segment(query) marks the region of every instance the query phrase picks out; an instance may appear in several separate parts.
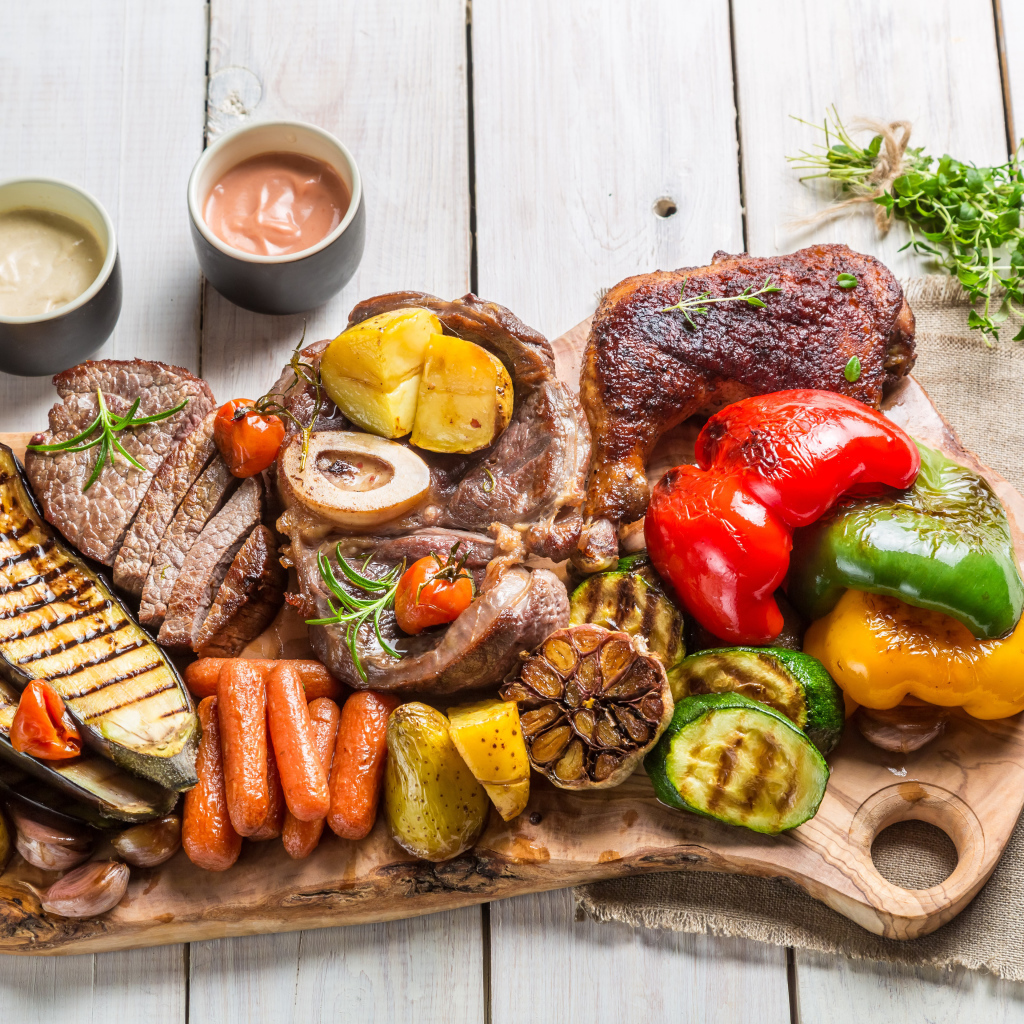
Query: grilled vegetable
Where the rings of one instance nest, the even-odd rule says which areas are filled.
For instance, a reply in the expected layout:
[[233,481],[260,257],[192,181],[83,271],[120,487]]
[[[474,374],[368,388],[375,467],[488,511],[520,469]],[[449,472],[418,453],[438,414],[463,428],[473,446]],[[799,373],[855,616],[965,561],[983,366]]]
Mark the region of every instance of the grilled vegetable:
[[521,725],[533,768],[564,789],[609,788],[624,782],[655,743],[672,717],[673,699],[661,660],[645,653],[643,640],[586,623],[557,630],[523,663],[518,678],[511,680],[501,690],[502,699],[521,704]]
[[392,836],[401,846],[418,857],[432,861],[443,861],[456,856],[472,846],[486,823],[489,805],[487,794],[461,758],[450,736],[448,719],[440,712],[420,702],[411,702],[398,707],[390,716],[387,728],[388,755],[385,769],[384,792],[385,812]]
[[783,714],[803,730],[823,754],[828,754],[839,743],[845,722],[845,710],[842,692],[821,663],[809,655],[785,649],[735,647],[704,651],[686,658],[679,664],[679,699],[698,694],[723,693],[739,693],[765,704]]
[[672,721],[654,750],[644,760],[658,799],[668,805],[770,835],[790,829],[814,816],[823,797],[829,775],[827,763],[808,737],[782,714],[739,693],[688,696],[677,705]]
[[86,744],[129,771],[172,789],[186,790],[195,784],[195,752],[198,739],[197,721],[190,699],[173,666],[152,639],[134,621],[103,578],[65,544],[36,508],[12,451],[0,445],[0,569],[4,574],[0,593],[0,673],[19,690],[35,679],[45,679],[62,697]]
[[574,625],[588,622],[600,625],[607,629],[645,637],[650,653],[658,656],[665,666],[674,699],[678,699],[677,682],[679,664],[687,653],[682,633],[685,622],[683,613],[667,595],[647,556],[643,553],[622,558],[615,570],[591,576],[573,591],[570,602],[570,623]]
[[14,791],[28,804],[47,808],[59,814],[107,827],[120,822],[144,822],[168,813],[176,804],[177,794],[150,781],[129,774],[107,760],[89,753],[68,761],[44,762],[16,751],[10,743],[9,730],[17,708],[17,694],[11,684],[0,680],[0,787]]
[[42,908],[48,913],[68,917],[83,918],[97,916],[114,908],[124,898],[129,878],[129,868],[125,864],[115,861],[96,861],[81,866],[65,875],[53,884],[41,898]]
[[485,790],[504,820],[510,820],[526,809],[530,788],[530,768],[517,705],[513,702],[490,699],[449,709],[450,734],[459,753]]
[[119,833],[110,841],[119,855],[130,865],[140,867],[152,867],[163,863],[171,858],[181,848],[182,818],[177,815],[170,815],[152,822],[134,826]]
[[50,685],[40,680],[33,680],[22,692],[9,732],[10,741],[15,750],[46,761],[61,761],[81,755],[81,739],[62,699]]

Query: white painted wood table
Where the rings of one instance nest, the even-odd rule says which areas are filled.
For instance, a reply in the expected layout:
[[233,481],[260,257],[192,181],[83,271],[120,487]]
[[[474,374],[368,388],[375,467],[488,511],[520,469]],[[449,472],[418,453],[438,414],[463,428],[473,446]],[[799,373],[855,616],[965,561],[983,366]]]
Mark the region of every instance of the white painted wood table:
[[[258,317],[232,306],[201,282],[188,235],[184,186],[206,140],[248,118],[291,117],[320,124],[349,144],[365,175],[368,239],[362,267],[342,295],[309,317],[310,338],[335,334],[356,300],[388,289],[419,288],[452,298],[473,288],[553,337],[591,313],[601,289],[634,272],[704,263],[716,249],[772,254],[815,240],[841,240],[881,257],[901,275],[921,271],[898,230],[880,241],[869,218],[842,221],[796,236],[785,225],[817,205],[783,159],[809,142],[809,130],[786,115],[816,120],[832,102],[845,114],[911,118],[918,142],[983,163],[1004,160],[1013,130],[1012,103],[1024,111],[1024,0],[862,0],[855,4],[739,0],[474,0],[367,0],[92,0],[6,0],[0,8],[0,178],[35,173],[71,179],[97,194],[117,222],[125,279],[124,312],[104,355],[156,357],[201,371],[221,398],[260,393],[301,330],[301,318]],[[1024,988],[978,974],[898,969],[752,944],[575,921],[569,892],[555,892],[403,922],[56,959],[0,958],[0,1021],[174,1024],[341,1021],[644,1022],[1024,1021]],[[47,380],[0,377],[0,430],[25,430],[40,425],[54,396]]]

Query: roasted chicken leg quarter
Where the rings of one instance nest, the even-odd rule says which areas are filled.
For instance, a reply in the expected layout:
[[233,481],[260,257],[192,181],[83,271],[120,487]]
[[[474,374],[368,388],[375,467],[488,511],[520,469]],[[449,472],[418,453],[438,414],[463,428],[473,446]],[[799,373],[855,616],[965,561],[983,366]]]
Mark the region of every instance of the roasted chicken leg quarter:
[[[842,392],[877,408],[887,387],[909,372],[914,362],[914,317],[893,274],[877,260],[840,245],[817,245],[781,257],[761,258],[717,252],[709,266],[632,276],[608,291],[594,317],[581,371],[581,399],[592,430],[593,447],[584,508],[585,524],[573,561],[586,572],[609,568],[617,554],[617,529],[644,516],[650,495],[644,467],[662,433],[694,415],[707,414],[744,397],[795,388],[816,388]],[[665,309],[687,298],[737,296],[746,289],[757,292],[768,279],[781,290],[762,294],[763,308],[739,300],[703,305],[703,312]],[[852,357],[859,359],[859,375],[844,373]]]

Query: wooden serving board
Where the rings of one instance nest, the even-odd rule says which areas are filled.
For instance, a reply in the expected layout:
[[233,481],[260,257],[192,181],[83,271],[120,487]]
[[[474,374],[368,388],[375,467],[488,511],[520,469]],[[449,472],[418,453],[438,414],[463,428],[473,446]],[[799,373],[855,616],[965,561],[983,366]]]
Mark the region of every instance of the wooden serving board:
[[[535,775],[528,809],[512,822],[502,822],[495,811],[475,849],[441,865],[417,861],[390,840],[381,819],[366,841],[343,841],[327,832],[318,849],[305,861],[291,861],[279,842],[245,843],[239,862],[220,875],[195,868],[182,853],[155,870],[133,869],[127,896],[114,911],[93,920],[61,919],[42,914],[32,885],[46,885],[48,878],[16,856],[0,879],[0,953],[76,954],[232,936],[374,922],[415,916],[516,895],[633,874],[692,869],[786,878],[873,933],[903,939],[926,935],[959,913],[980,889],[996,865],[1024,804],[1024,732],[1020,717],[986,723],[957,712],[943,736],[912,755],[889,754],[870,745],[851,727],[830,760],[833,771],[819,814],[799,828],[772,838],[661,806],[642,771],[617,788],[589,793],[562,792]],[[925,890],[903,890],[881,877],[869,853],[874,836],[889,824],[906,819],[926,820],[947,832],[958,850],[958,866],[943,883]],[[909,378],[886,401],[886,413],[920,439],[983,472],[1000,494],[1014,524],[1018,558],[1024,561],[1024,498],[965,451],[917,383]],[[691,457],[695,431],[684,426],[667,437],[652,460],[652,476]],[[587,322],[555,341],[560,377],[576,384]],[[11,446],[24,445],[26,434],[2,436]]]

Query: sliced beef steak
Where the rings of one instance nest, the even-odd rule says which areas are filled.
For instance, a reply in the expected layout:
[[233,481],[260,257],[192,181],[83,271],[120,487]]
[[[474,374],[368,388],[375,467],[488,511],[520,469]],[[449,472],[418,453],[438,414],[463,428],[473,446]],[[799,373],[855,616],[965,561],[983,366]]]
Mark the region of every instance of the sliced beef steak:
[[246,478],[227,503],[205,526],[186,556],[168,602],[166,618],[159,631],[158,640],[164,646],[187,650],[192,649],[201,627],[233,561],[248,536],[261,521],[264,509],[264,490],[261,477]]
[[[430,551],[449,551],[454,539],[462,539],[469,557],[467,564],[477,582],[477,597],[451,626],[410,637],[400,633],[392,610],[381,615],[381,633],[403,655],[397,660],[383,650],[370,624],[362,625],[356,644],[367,679],[361,677],[351,657],[343,626],[311,626],[311,645],[333,675],[357,688],[404,694],[444,695],[498,683],[518,661],[519,653],[538,644],[555,629],[569,622],[569,604],[565,587],[554,574],[544,569],[532,571],[500,554],[488,562],[496,547],[489,537],[444,530],[422,530],[398,539],[343,538],[340,553],[359,566],[371,555],[363,571],[376,578],[404,559],[410,562]],[[316,558],[318,549],[336,565],[337,538],[316,546],[291,545],[307,610],[322,618],[329,615],[328,594],[320,577]]]
[[78,453],[26,453],[25,468],[47,519],[85,554],[108,565],[113,562],[126,531],[151,484],[153,477],[176,442],[196,428],[213,407],[213,396],[207,384],[184,369],[146,360],[104,360],[84,362],[52,378],[62,401],[49,411],[49,429],[33,436],[32,444],[51,444],[66,440],[85,430],[98,414],[97,391],[101,391],[108,409],[118,415],[126,414],[137,397],[140,401],[137,416],[153,415],[187,401],[185,408],[167,419],[120,432],[117,440],[145,469],[139,470],[117,455],[103,468],[87,494],[82,489],[93,470],[98,451],[97,447]]
[[159,468],[124,539],[113,565],[114,582],[135,597],[140,597],[150,568],[166,532],[185,497],[199,476],[216,453],[213,437],[213,425],[216,413],[210,413],[197,428],[178,442]]
[[283,602],[287,576],[278,558],[277,545],[272,531],[260,524],[250,534],[233,560],[210,610],[195,639],[194,650],[202,657],[234,657],[270,624]]
[[207,524],[216,514],[238,485],[238,479],[233,476],[222,457],[218,453],[189,490],[164,535],[150,566],[142,591],[139,618],[142,624],[152,629],[159,629],[166,615],[168,602],[188,553]]

